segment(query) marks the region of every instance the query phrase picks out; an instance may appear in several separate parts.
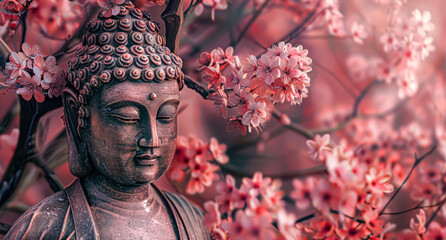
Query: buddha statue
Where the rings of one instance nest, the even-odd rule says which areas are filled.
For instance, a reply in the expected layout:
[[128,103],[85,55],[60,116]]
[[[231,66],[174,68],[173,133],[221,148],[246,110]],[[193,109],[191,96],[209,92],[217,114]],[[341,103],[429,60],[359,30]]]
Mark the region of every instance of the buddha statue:
[[125,2],[117,16],[106,17],[99,15],[97,19],[88,23],[86,32],[82,39],[82,45],[78,47],[66,73],[67,84],[63,92],[64,111],[68,138],[69,169],[77,178],[69,187],[46,198],[25,212],[14,224],[4,239],[189,239],[211,239],[202,223],[203,213],[199,208],[181,196],[160,190],[152,182],[164,174],[172,160],[175,152],[177,127],[177,110],[179,103],[179,91],[182,87],[184,75],[181,70],[182,60],[166,47],[165,38],[159,34],[159,26],[150,20],[149,13],[135,8],[131,2]]

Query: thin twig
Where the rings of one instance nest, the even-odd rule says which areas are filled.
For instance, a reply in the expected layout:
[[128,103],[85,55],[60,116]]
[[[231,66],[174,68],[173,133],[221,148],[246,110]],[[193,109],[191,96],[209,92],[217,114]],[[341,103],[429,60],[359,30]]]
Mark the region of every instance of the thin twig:
[[[280,41],[284,41],[288,38],[290,39],[287,41],[291,40],[294,34],[304,27],[305,24],[310,21],[310,20],[316,13],[322,1],[323,0],[319,0],[315,7],[306,17],[302,22],[301,24],[300,24],[279,40],[280,43]],[[325,9],[322,9],[321,12],[325,11]]]
[[415,153],[415,161],[410,171],[402,183],[395,192],[391,198],[386,204],[382,210],[380,211],[379,215],[382,215],[388,206],[396,196],[408,180],[411,175],[413,171],[418,165],[422,161],[428,156],[434,152],[436,148],[436,146],[433,146],[431,150],[426,153],[419,158],[418,158]]
[[204,87],[189,76],[187,75],[185,75],[184,82],[188,88],[189,88],[195,91],[200,94],[203,98],[203,99],[207,99],[208,97],[212,92],[208,90]]
[[324,71],[329,75],[334,78],[339,85],[352,97],[355,98],[357,97],[349,87],[345,85],[343,81],[332,71],[325,67],[321,64],[316,63],[318,62],[313,61],[312,64],[317,67],[318,67]]
[[428,229],[428,228],[431,223],[435,218],[446,202],[446,197],[438,206],[434,213],[433,214],[426,223],[425,227],[426,229],[426,233]]
[[265,1],[258,10],[254,13],[252,17],[249,21],[245,26],[240,34],[234,43],[231,43],[231,47],[232,46],[235,48],[242,39],[247,32],[251,26],[263,11],[267,5],[270,1],[271,0],[265,0]]
[[442,204],[446,201],[446,197],[445,199],[436,204],[432,205],[424,206],[419,205],[423,202],[421,202],[416,206],[412,208],[402,211],[397,212],[383,213],[380,215],[397,215],[406,213],[417,209],[421,209],[434,207],[438,206]]
[[316,216],[315,213],[313,213],[308,215],[307,215],[296,220],[295,223],[296,224],[309,220],[315,217]]

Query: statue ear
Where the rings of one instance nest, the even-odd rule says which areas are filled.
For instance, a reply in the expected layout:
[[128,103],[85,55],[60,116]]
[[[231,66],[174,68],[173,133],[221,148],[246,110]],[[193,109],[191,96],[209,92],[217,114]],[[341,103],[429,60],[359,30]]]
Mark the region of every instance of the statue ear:
[[78,101],[77,94],[70,89],[66,88],[62,92],[64,108],[64,113],[66,121],[66,125],[68,141],[67,145],[68,151],[68,158],[69,168],[72,174],[77,177],[81,178],[85,177],[91,173],[92,169],[91,162],[88,157],[88,151],[87,147],[86,142],[82,140],[81,132],[84,130],[79,127],[78,120],[79,115],[78,112],[80,105]]

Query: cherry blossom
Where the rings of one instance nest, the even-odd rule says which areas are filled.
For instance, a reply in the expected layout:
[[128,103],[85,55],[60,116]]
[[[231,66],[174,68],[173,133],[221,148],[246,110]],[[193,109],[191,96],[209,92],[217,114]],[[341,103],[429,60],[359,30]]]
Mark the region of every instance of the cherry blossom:
[[83,16],[82,7],[81,3],[76,1],[62,0],[36,0],[33,2],[35,5],[30,11],[33,13],[29,15],[30,20],[39,24],[39,30],[46,35],[50,35],[54,38],[59,38],[63,39],[68,37],[75,32],[79,25],[79,18]]
[[323,161],[325,158],[325,152],[330,151],[332,150],[329,146],[330,139],[330,135],[326,134],[324,136],[316,135],[316,136],[313,142],[313,140],[307,140],[307,142],[306,143],[309,149],[309,155],[314,159],[318,158],[318,160]]
[[24,72],[23,70],[26,69],[27,65],[26,63],[26,59],[25,59],[15,52],[12,52],[9,58],[10,60],[11,61],[6,63],[5,71],[10,73],[10,79],[14,81],[17,77],[21,77]]
[[264,79],[265,83],[269,86],[271,85],[273,81],[281,76],[281,72],[279,67],[281,59],[278,56],[270,57],[267,55],[262,55],[260,59],[258,61],[258,66],[256,71],[256,75],[260,78]]
[[220,70],[220,66],[217,62],[216,67],[208,67],[205,69],[205,73],[207,74],[204,78],[205,81],[209,82],[208,87],[209,88],[213,86],[218,86],[223,83],[223,85],[226,81],[226,77],[222,75],[221,71]]
[[98,0],[98,5],[105,10],[102,11],[102,15],[106,18],[110,18],[109,17],[118,15],[121,9],[119,5],[123,4],[126,1],[124,0]]
[[242,118],[241,117],[237,117],[233,116],[229,118],[228,119],[227,128],[226,128],[228,132],[236,131],[240,132],[240,134],[244,136],[247,132],[247,128],[246,127],[242,122]]
[[225,153],[226,147],[224,144],[219,144],[215,138],[211,139],[210,144],[204,142],[192,135],[191,135],[186,138],[181,136],[177,137],[177,146],[173,161],[167,175],[170,180],[177,182],[182,182],[185,178],[188,179],[186,190],[187,194],[195,194],[204,192],[206,188],[211,186],[213,182],[219,179],[217,172],[220,168],[215,164],[214,160],[220,164],[225,164],[229,161],[228,157]]
[[386,52],[388,52],[392,50],[396,49],[399,44],[398,40],[396,38],[392,32],[388,31],[385,34],[380,37],[380,41],[383,45],[385,53]]
[[211,18],[214,22],[215,18],[215,10],[225,10],[227,7],[227,2],[224,0],[204,0],[203,3],[204,5],[212,8],[211,17]]
[[430,52],[436,51],[435,50],[435,46],[431,43],[433,43],[433,38],[429,37],[428,37],[424,39],[421,45],[421,59],[424,60],[429,56]]
[[248,102],[247,106],[248,106],[249,109],[243,116],[242,124],[247,125],[249,130],[253,127],[256,128],[264,124],[264,123],[267,119],[270,116],[266,107],[266,103],[262,101],[258,101],[260,102]]
[[217,91],[213,93],[208,96],[208,99],[214,101],[214,106],[223,117],[226,118],[227,116],[228,97],[226,93],[223,89],[218,89]]
[[393,191],[394,187],[390,183],[390,174],[387,174],[383,172],[378,172],[375,168],[371,168],[369,172],[365,177],[368,185],[369,190],[376,194],[381,195],[379,194],[386,193],[390,193]]
[[336,232],[341,238],[342,239],[356,240],[360,240],[366,238],[368,233],[366,229],[364,224],[359,223],[353,220],[347,220],[342,229],[337,229]]
[[52,56],[50,56],[45,59],[41,56],[37,56],[34,60],[34,64],[33,69],[34,74],[38,76],[39,78],[43,76],[43,81],[47,84],[49,84],[53,81],[54,75],[60,71],[60,69],[56,64],[56,58]]
[[21,80],[22,87],[17,89],[17,94],[20,94],[23,98],[24,99],[28,101],[32,99],[33,95],[37,102],[43,102],[45,99],[45,97],[40,86],[41,81],[39,77],[35,75],[31,77],[29,73],[27,72],[23,72],[21,76]]
[[226,145],[224,144],[219,144],[216,138],[211,138],[209,146],[209,149],[214,159],[221,164],[226,164],[229,160],[228,156],[225,153],[226,149]]
[[423,36],[427,34],[425,33],[431,31],[435,28],[434,27],[433,23],[429,22],[431,21],[431,15],[429,11],[426,11],[422,12],[418,9],[417,9],[412,12],[412,21],[413,21],[418,33]]
[[420,213],[416,215],[416,222],[414,218],[413,217],[410,221],[410,228],[417,234],[424,234],[426,230],[425,226],[426,220],[426,215],[424,210],[422,209],[418,212]]
[[428,240],[445,239],[446,237],[446,227],[440,225],[438,222],[434,221],[430,224],[429,229],[429,230],[425,235],[426,239]]
[[363,44],[364,42],[363,40],[368,37],[366,36],[368,35],[364,28],[364,26],[359,24],[356,22],[354,22],[352,26],[351,31],[353,38],[353,40],[359,44]]
[[[31,48],[29,44],[25,42],[22,45],[23,54],[21,55],[26,61],[27,59],[27,67],[30,69],[34,68],[33,67],[33,59],[38,56],[42,56],[42,52],[40,47],[37,45],[35,45]],[[19,55],[21,54],[20,52]]]
[[316,182],[314,178],[308,178],[303,182],[297,179],[294,179],[293,182],[294,189],[291,193],[290,195],[295,201],[297,207],[301,209],[306,209],[310,206],[311,202],[311,195],[312,189],[313,189]]
[[45,81],[41,81],[41,85],[43,89],[48,90],[48,95],[50,98],[57,97],[61,96],[61,94],[65,86],[65,80],[62,69],[61,71],[60,69],[54,76],[51,81],[52,82],[48,83]]

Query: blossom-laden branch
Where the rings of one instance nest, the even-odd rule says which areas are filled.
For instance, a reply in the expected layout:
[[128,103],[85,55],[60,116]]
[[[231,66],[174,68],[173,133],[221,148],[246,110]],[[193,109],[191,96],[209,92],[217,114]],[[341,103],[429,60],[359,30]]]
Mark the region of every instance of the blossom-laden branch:
[[217,139],[212,138],[209,143],[205,143],[191,135],[187,137],[178,136],[176,150],[172,164],[167,173],[168,178],[173,182],[176,182],[177,184],[187,182],[185,192],[191,195],[204,192],[206,187],[210,187],[213,183],[215,181],[219,180],[218,169],[219,171],[219,165],[224,165],[228,163],[229,159],[225,153],[226,149],[226,145],[218,143]]
[[301,103],[303,98],[307,97],[310,80],[307,73],[311,71],[311,58],[307,57],[308,51],[301,46],[295,47],[283,42],[270,48],[267,52],[258,59],[252,55],[246,65],[242,66],[238,56],[233,56],[233,48],[229,47],[224,52],[220,47],[209,53],[202,53],[198,62],[201,66],[198,70],[204,70],[205,74],[204,80],[208,83],[207,88],[211,90],[213,94],[207,95],[208,91],[204,91],[203,88],[189,79],[186,80],[186,85],[190,85],[202,95],[213,101],[215,106],[223,117],[228,120],[228,131],[238,130],[244,135],[253,128],[259,130],[270,117],[274,103],[287,101],[293,105]]
[[[392,161],[386,162],[381,166],[373,163],[367,151],[377,151],[382,147],[370,146],[369,150],[365,148],[351,150],[342,145],[331,145],[329,136],[327,135],[307,144],[310,148],[310,156],[314,156],[314,160],[325,164],[327,178],[307,177],[305,181],[295,179],[293,183],[294,189],[290,196],[298,209],[314,209],[314,213],[298,218],[284,210],[286,199],[290,200],[280,189],[281,181],[265,177],[260,173],[255,173],[252,179],[244,177],[240,187],[236,186],[234,178],[230,175],[226,175],[226,181],[217,184],[217,190],[219,194],[214,201],[210,201],[205,204],[206,213],[204,223],[216,239],[234,238],[251,236],[255,237],[266,236],[270,239],[303,239],[307,238],[318,239],[334,237],[352,239],[362,239],[383,236],[397,226],[392,223],[387,223],[380,217],[384,211],[379,212],[378,208],[384,210],[399,192],[398,189],[385,205],[386,196],[394,190],[387,164],[391,165]],[[435,151],[435,147],[420,157],[415,156],[414,167],[419,166],[424,159]],[[446,202],[444,198],[440,203],[424,206],[420,206],[404,211],[390,214],[399,214],[419,208],[441,207]],[[422,229],[425,234],[432,235],[438,226],[436,222],[431,230]],[[413,234],[417,234],[417,223],[411,223],[411,230]],[[428,171],[426,176],[437,179],[437,174]],[[407,182],[408,177],[398,185],[400,190]],[[424,228],[425,219],[421,218],[420,222]],[[423,166],[420,172],[425,171],[427,167]],[[256,228],[256,233],[251,232]]]

